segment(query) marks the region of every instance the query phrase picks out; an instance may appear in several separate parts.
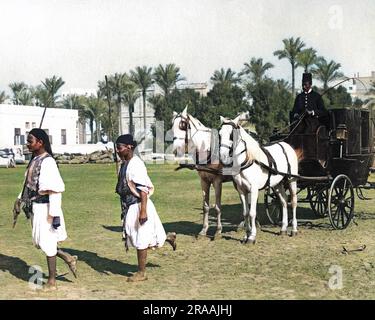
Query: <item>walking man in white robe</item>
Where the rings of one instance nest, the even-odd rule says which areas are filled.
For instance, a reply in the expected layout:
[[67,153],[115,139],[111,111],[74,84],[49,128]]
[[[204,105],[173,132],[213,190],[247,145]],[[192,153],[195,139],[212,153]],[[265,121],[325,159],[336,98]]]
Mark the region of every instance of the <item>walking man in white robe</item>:
[[124,221],[123,227],[124,229],[126,245],[135,247],[137,249],[138,267],[138,272],[127,278],[129,282],[148,280],[145,272],[148,248],[159,247],[163,246],[165,241],[169,242],[175,251],[176,247],[176,233],[171,233],[167,236],[153,203],[150,198],[154,190],[154,187],[147,173],[146,167],[142,160],[133,152],[137,145],[132,135],[127,134],[119,137],[116,141],[116,150],[123,162],[119,174],[116,188],[116,192],[120,195],[122,204],[122,217]]
[[49,274],[48,280],[44,287],[45,290],[53,290],[57,289],[56,282],[56,256],[64,260],[76,278],[76,269],[77,257],[69,254],[58,248],[58,242],[64,241],[67,237],[64,218],[61,207],[62,193],[65,189],[64,183],[61,177],[51,149],[49,138],[44,130],[35,128],[30,131],[27,138],[27,147],[32,154],[32,158],[28,166],[25,179],[24,187],[15,203],[13,213],[16,222],[22,203],[27,205],[23,209],[27,217],[31,218],[32,230],[32,237],[34,245],[46,254]]

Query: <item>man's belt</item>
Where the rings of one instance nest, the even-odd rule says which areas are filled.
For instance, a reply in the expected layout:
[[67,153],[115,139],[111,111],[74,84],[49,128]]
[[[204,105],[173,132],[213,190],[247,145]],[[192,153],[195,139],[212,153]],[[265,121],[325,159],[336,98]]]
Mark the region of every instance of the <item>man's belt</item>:
[[39,196],[34,199],[32,199],[32,202],[41,204],[45,203],[49,203],[49,195],[41,195],[43,196]]

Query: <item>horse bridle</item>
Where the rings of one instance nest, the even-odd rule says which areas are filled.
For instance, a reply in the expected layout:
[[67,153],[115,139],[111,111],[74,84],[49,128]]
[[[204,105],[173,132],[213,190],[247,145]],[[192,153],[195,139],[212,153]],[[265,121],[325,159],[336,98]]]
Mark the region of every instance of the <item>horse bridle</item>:
[[[232,126],[233,129],[230,135],[229,139],[232,143],[232,145],[231,146],[223,143],[221,141],[221,137],[219,134],[219,146],[222,147],[229,149],[229,156],[232,157],[232,163],[224,165],[226,167],[231,166],[233,163],[233,158],[234,146],[233,135],[234,129],[239,129],[238,125],[237,125],[232,122],[224,122],[226,123],[222,123],[219,129],[219,132],[224,125],[228,125]],[[245,145],[245,147],[238,155],[242,154],[242,153],[246,152],[246,142],[240,136],[241,141],[243,141]],[[247,164],[248,162],[247,156],[243,164]],[[242,163],[241,166],[242,168]]]
[[185,137],[173,137],[173,141],[178,139],[186,141],[185,142],[185,146],[187,146],[188,142],[188,129],[190,128],[189,119],[188,117],[185,118],[182,114],[178,114],[174,117],[173,122],[178,118],[182,118],[181,119],[179,123],[179,128],[181,131],[185,131]]

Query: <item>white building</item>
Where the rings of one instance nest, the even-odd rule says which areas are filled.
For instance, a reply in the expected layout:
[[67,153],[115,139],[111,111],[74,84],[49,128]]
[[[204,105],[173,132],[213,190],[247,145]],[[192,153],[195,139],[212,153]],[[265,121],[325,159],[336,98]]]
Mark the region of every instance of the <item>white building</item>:
[[[347,91],[351,96],[352,97],[353,101],[357,98],[363,101],[368,99],[375,96],[369,92],[372,87],[373,83],[375,86],[375,71],[372,71],[370,76],[360,76],[359,73],[355,74],[354,77],[355,79],[344,82],[341,85],[345,87]],[[339,79],[334,82],[331,83],[331,85],[334,85],[340,82],[346,78],[342,78],[344,79]]]
[[[44,108],[35,106],[10,105],[6,104],[0,104],[0,147],[5,147],[17,145],[24,145],[26,142],[28,132],[35,128],[39,128]],[[47,108],[42,127],[49,135],[52,146],[72,145],[76,145],[79,141],[77,125],[78,127],[78,110],[73,110],[54,108]]]

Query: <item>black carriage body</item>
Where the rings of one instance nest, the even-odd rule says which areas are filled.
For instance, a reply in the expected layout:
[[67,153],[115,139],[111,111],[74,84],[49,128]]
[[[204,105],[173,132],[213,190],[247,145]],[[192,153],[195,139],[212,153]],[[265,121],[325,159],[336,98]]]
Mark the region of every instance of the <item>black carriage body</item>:
[[[368,109],[361,109],[344,108],[340,109],[335,109],[330,111],[331,132],[330,143],[330,155],[331,159],[330,170],[330,174],[334,177],[340,174],[346,174],[351,180],[354,187],[366,184],[369,175],[369,171],[374,159],[374,127],[372,122],[371,113]],[[343,140],[337,139],[337,133],[340,128],[344,128],[345,125],[347,132],[347,139]]]
[[[354,186],[364,185],[367,181],[370,169],[373,163],[375,150],[374,141],[374,129],[373,116],[368,109],[341,108],[329,110],[330,118],[330,126],[328,128],[318,123],[316,119],[312,118],[306,120],[312,123],[310,130],[305,128],[302,131],[292,132],[283,140],[291,145],[296,149],[300,149],[303,153],[303,159],[299,164],[299,175],[311,177],[331,176],[333,178],[341,174],[347,175],[351,180]],[[300,181],[301,187],[309,182]]]

